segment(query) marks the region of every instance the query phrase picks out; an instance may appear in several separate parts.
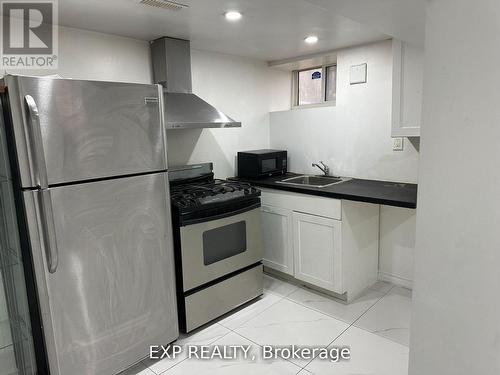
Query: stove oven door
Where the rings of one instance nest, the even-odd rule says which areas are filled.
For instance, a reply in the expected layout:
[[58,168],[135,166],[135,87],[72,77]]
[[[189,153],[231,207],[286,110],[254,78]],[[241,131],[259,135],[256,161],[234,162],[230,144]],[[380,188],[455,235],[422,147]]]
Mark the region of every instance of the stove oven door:
[[263,252],[261,229],[261,216],[259,207],[252,206],[220,217],[209,219],[203,222],[182,226],[180,230],[183,283],[183,290],[186,292],[255,264],[261,261]]

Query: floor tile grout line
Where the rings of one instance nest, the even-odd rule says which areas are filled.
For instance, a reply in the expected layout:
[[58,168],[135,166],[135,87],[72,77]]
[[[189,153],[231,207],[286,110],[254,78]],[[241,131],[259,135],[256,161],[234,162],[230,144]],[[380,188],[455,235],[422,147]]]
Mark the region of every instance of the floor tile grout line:
[[[362,314],[355,320],[343,331],[336,337],[335,337],[333,341],[329,343],[326,347],[327,348],[331,345],[339,338],[349,329],[352,327],[359,328],[359,327],[354,326],[355,323],[356,322],[363,316],[374,306],[390,292],[395,286],[394,284],[385,294],[381,293],[384,294],[373,304]],[[317,355],[306,364],[303,368],[304,370],[309,371],[305,368],[310,364],[319,356]],[[365,331],[370,333],[374,335],[376,335],[375,333],[362,329]]]
[[394,285],[393,286],[383,297],[382,297],[367,310],[351,324],[355,327],[369,333],[373,334],[377,336],[406,347],[410,347],[406,345],[405,345],[390,338],[379,334],[362,327],[356,326],[355,323],[357,322],[366,314],[385,297],[389,294],[390,291],[396,287],[398,286]]
[[[240,333],[235,331],[235,330],[228,328],[229,329],[235,334],[253,343],[261,348],[264,346],[247,337]],[[296,366],[300,368],[299,372],[302,370],[301,366],[287,359],[280,357],[281,359],[291,363]],[[238,326],[237,328],[239,328]]]
[[[293,284],[287,281],[265,274],[269,277],[279,281],[296,287],[297,289],[290,292],[284,295],[276,293],[269,289],[266,290],[273,295],[281,297],[280,299],[262,311],[262,312],[268,309],[277,303],[284,299],[301,306],[320,313],[350,325],[351,326],[370,310],[374,306],[381,300],[391,292],[397,285],[391,283],[391,287],[387,291],[383,292],[379,290],[370,288],[366,289],[368,290],[380,293],[382,295],[372,304],[356,319],[351,323],[335,316],[331,315],[327,313],[297,301],[290,298],[289,297],[299,289],[301,289],[313,293],[317,293],[326,297],[330,297],[329,295],[322,293],[311,288],[307,288],[306,286]],[[333,296],[334,302],[337,302]],[[256,315],[257,317],[260,313]],[[249,320],[253,319],[253,317],[250,319]],[[366,330],[364,331],[371,332]],[[341,303],[340,301],[337,303]]]
[[[288,301],[300,306],[316,312],[325,316],[332,319],[337,320],[343,323],[348,324],[348,327],[346,328],[327,345],[326,344],[325,348],[329,346],[348,329],[353,325],[351,324],[350,324],[340,319],[332,317],[329,315],[311,308],[309,307],[288,299],[289,298],[283,298],[288,300]],[[261,345],[249,338],[243,335],[242,334],[231,329],[234,333],[252,342],[261,347],[263,346]],[[311,363],[318,355],[317,355],[309,361],[302,369],[306,369],[304,368]],[[282,358],[282,359],[290,362],[295,365],[299,367],[302,367],[291,361],[284,358]],[[241,327],[236,327],[239,328]]]
[[306,368],[301,368],[297,374],[295,375],[300,375],[298,374],[302,373],[302,371],[305,371],[304,374],[308,373],[309,374],[313,375],[311,371],[310,373],[310,371],[305,369]]
[[296,304],[303,307],[308,309],[322,314],[326,316],[340,321],[346,324],[351,324],[347,321],[344,321],[346,320],[334,316],[315,308],[308,306],[297,301],[293,300],[287,298],[288,301]]
[[395,284],[390,284],[392,285],[391,288],[388,289],[386,293],[384,293],[384,296],[390,293],[393,289],[397,287],[397,285]]
[[[226,328],[230,330],[235,334],[249,341],[262,348],[264,346],[260,344],[251,339],[236,331],[234,330],[239,328],[242,326],[237,327],[234,329],[229,328],[224,326]],[[283,360],[291,363],[299,368],[299,372],[297,374],[303,369],[301,366],[287,359],[280,357]],[[270,306],[264,310],[263,311],[267,310],[269,308],[280,301],[282,300],[280,299]],[[256,316],[260,315],[261,314],[257,314]],[[250,320],[253,319],[252,317]],[[284,299],[284,298],[285,297],[281,298]]]
[[354,325],[354,323],[353,323],[353,327],[361,330],[365,332],[369,333],[378,337],[389,341],[396,344],[400,345],[404,347],[408,348],[410,347],[406,345],[394,340],[390,338],[377,333],[369,330],[365,328],[357,326]]
[[[224,337],[231,333],[233,333],[238,336],[256,345],[262,349],[263,346],[249,338],[232,329],[228,327],[224,326],[218,322],[214,324],[218,324],[229,331],[225,333],[225,334],[210,342],[209,345],[215,344]],[[184,358],[184,359],[175,364],[164,371],[160,373],[155,372],[152,368],[148,366],[142,361],[141,362],[147,369],[151,371],[156,375],[162,375],[166,373],[175,367],[188,359],[189,358]],[[279,358],[296,366],[299,370],[297,374],[304,368],[285,358],[279,357]],[[272,306],[271,304],[268,308]]]
[[[288,301],[292,303],[320,314],[332,319],[337,320],[348,325],[352,323],[346,322],[346,321],[328,314],[324,312],[311,307],[303,304],[294,300],[293,300],[286,298],[284,298]],[[374,303],[374,304],[378,302],[378,300]]]
[[285,294],[281,294],[273,291],[270,289],[263,288],[267,291],[267,292],[272,294],[276,296],[278,296],[282,298],[287,298],[287,297],[295,292],[296,292],[296,290],[301,288],[302,287],[292,284],[288,284],[293,286],[297,289],[295,289]]
[[[368,309],[354,321],[351,325],[352,326],[353,326],[356,328],[358,328],[370,333],[375,334],[374,332],[370,331],[367,329],[361,327],[355,326],[355,323],[357,322],[364,316],[376,305],[386,296],[388,295],[390,291],[394,288],[394,286],[388,290],[386,294],[385,294],[378,300]],[[378,336],[380,336],[379,334]]]
[[[334,338],[325,348],[330,346],[348,330],[353,326],[368,333],[384,338],[390,341],[395,342],[386,337],[377,334],[361,327],[354,326],[355,323],[360,319],[397,286],[393,284],[385,293],[378,290],[369,288],[371,290],[381,293],[382,295],[356,319],[351,323],[301,303],[290,299],[289,296],[299,289],[307,290],[300,286],[269,276],[274,279],[279,281],[296,287],[297,288],[286,294],[282,294],[276,293],[269,289],[264,290],[279,298],[275,302],[265,308],[257,314],[233,329],[219,322],[214,322],[229,331],[208,344],[213,344],[229,334],[233,333],[262,348],[263,346],[235,330],[239,328],[244,324],[253,319],[283,300],[286,300],[302,307],[349,325],[345,329]],[[303,371],[310,372],[305,368],[310,365],[318,356],[318,354],[303,366],[299,365],[285,358],[279,358],[290,363],[298,367],[299,369],[298,374]],[[152,368],[148,366],[142,361],[141,362],[147,369],[157,375],[163,375],[178,365],[184,362],[187,358],[183,359],[166,370],[160,373],[155,372]],[[398,343],[403,346],[405,345]]]
[[[348,327],[338,334],[331,342],[324,346],[326,349],[330,346],[344,334],[348,330],[352,327],[363,330],[368,333],[382,338],[397,344],[407,347],[407,346],[400,343],[394,341],[386,337],[377,334],[361,327],[354,326],[354,322],[348,325]],[[214,323],[220,325],[228,330],[226,333],[210,343],[210,345],[215,344],[221,339],[231,333],[233,333],[238,336],[252,343],[261,348],[264,346],[238,332],[233,329],[226,327],[219,323]],[[310,365],[318,356],[317,355],[313,358],[303,366],[300,365],[290,360],[285,358],[279,357],[280,359],[290,363],[299,368],[298,375],[302,370],[309,371],[306,367]],[[152,368],[143,363],[148,369],[156,375],[163,375],[172,369],[188,359],[187,357],[183,359],[166,370],[160,373],[155,372]]]
[[[352,323],[343,331],[332,341],[325,347],[327,348],[331,345],[339,338],[348,330],[352,327],[357,328],[359,328],[371,334],[376,335],[376,334],[365,329],[363,329],[359,327],[354,326],[354,323],[358,320],[371,309],[371,307],[365,311],[361,316]],[[318,356],[316,356],[308,362],[303,368],[304,369],[307,371],[309,371],[305,368]],[[372,305],[372,307],[382,299],[385,295],[384,295]]]
[[[347,324],[351,324],[354,322],[350,322],[343,319],[330,314],[313,307],[304,304],[298,301],[293,300],[287,297],[285,298],[290,301],[295,303],[312,310],[323,314],[343,322]],[[381,293],[382,295],[374,302],[357,318],[353,321],[356,321],[362,316],[385,296],[385,294]],[[332,301],[335,302],[340,303],[342,302]]]
[[[327,345],[323,347],[327,348],[331,345],[341,336],[350,328],[351,328],[352,324],[346,328]],[[307,363],[302,369],[306,369],[306,371],[309,371],[305,368],[313,361],[317,358],[319,354],[318,354]]]
[[384,294],[373,304],[362,314],[352,323],[353,325],[366,314],[367,314],[369,310],[370,310],[376,305],[384,298],[388,295],[391,290],[396,286],[394,285]]
[[[290,299],[288,297],[297,290],[291,292],[284,296],[273,304],[255,316],[255,317],[259,315],[263,312],[282,300],[285,299],[288,301],[298,305],[326,316],[327,317],[337,320],[346,324],[349,326],[346,328],[327,345],[325,346],[326,348],[331,345],[343,334],[350,328],[354,325],[354,323],[360,319],[364,315],[393,289],[396,285],[392,285],[385,293],[378,291],[382,294],[379,299],[370,306],[367,310],[351,323],[345,322],[344,320],[337,318],[325,313]],[[231,329],[234,333],[260,346],[260,344],[256,343],[252,340],[235,331]],[[317,355],[309,361],[302,369],[304,369],[319,355]],[[365,331],[375,335],[375,333],[365,330]],[[254,317],[253,317],[248,320],[252,320]],[[297,286],[298,289],[302,287]],[[290,362],[296,365],[296,364],[290,361]]]
[[[337,318],[331,316],[327,314],[309,307],[310,306],[305,306],[299,303],[292,300],[286,299],[288,298],[283,298],[290,302],[299,306],[315,312],[324,316],[331,319],[336,320],[342,323],[349,325],[346,329],[348,329],[352,324],[349,323]],[[233,332],[234,332],[244,338],[253,342],[252,340],[233,330]],[[281,301],[281,300],[275,303],[264,310],[262,312],[266,311],[268,309],[276,304]],[[250,319],[249,321],[260,315],[262,313],[259,313]],[[241,324],[240,326],[235,329],[241,328]],[[225,327],[229,329],[231,328]]]
[[[265,308],[264,309],[248,319],[249,320],[246,320],[237,327],[235,328],[239,328],[244,324],[258,316],[262,314],[262,313],[270,308],[284,299],[285,299],[285,297],[281,297],[273,303]],[[232,330],[234,330],[231,328],[226,326],[219,321],[219,322],[216,322],[225,328]],[[278,295],[274,294],[272,294],[276,296]]]
[[[158,373],[156,372],[149,366],[142,361],[140,362],[156,375],[161,375],[167,372],[174,367],[185,361],[185,360],[189,358],[185,358],[183,359],[177,363],[176,363],[170,367],[166,370],[162,372]],[[223,326],[217,322],[216,322],[213,324],[218,324],[229,331],[225,333],[221,336],[212,341],[211,341],[207,344],[210,345],[229,334],[232,331],[230,329],[224,326]]]
[[395,284],[391,284],[391,286],[388,290],[384,292],[385,291],[381,291],[377,289],[368,288],[368,290],[375,291],[380,293],[384,296],[386,295],[396,287],[396,285]]
[[[342,319],[329,314],[324,312],[320,310],[306,305],[293,299],[289,298],[292,294],[296,292],[296,290],[282,297],[290,301],[313,310],[324,314],[332,317],[338,320],[345,322],[346,324],[350,324],[350,323]],[[389,293],[392,289],[396,287],[395,283],[390,285],[392,285],[385,293],[375,289],[368,288],[368,290],[380,293],[382,295],[378,299],[365,310],[362,315],[355,320],[357,320],[376,304]],[[304,287],[302,286],[298,286],[298,289],[301,289],[311,293],[317,293],[327,298],[331,297],[334,302],[343,303],[339,301],[336,301],[334,297],[311,288]]]
[[[284,298],[291,294],[295,292],[297,288],[301,288],[304,286],[303,285],[298,283],[296,284],[289,280],[285,280],[268,274],[264,273],[265,276],[272,279],[277,281],[281,283],[287,284],[291,286],[296,288],[296,289],[284,295],[281,295]],[[266,289],[270,292],[276,295],[280,295],[277,293],[273,293],[271,289],[263,287]]]
[[[276,304],[286,298],[286,295],[281,295],[282,294],[275,293],[268,289],[265,290],[275,296],[279,297],[275,302],[270,305],[254,316],[250,318],[237,327],[238,328],[245,323],[250,320],[258,316],[268,309]],[[224,325],[220,321],[213,323],[219,325],[224,328],[230,330],[222,336],[209,343],[212,344],[216,342],[231,332],[235,333],[237,335],[244,338],[261,347],[263,347],[258,344],[244,336],[240,334],[233,329]],[[175,364],[171,367],[161,373],[157,373],[150,367],[142,361],[140,362],[156,375],[162,375],[167,372],[174,367],[185,361],[188,358],[184,358],[184,359]],[[290,361],[289,362],[295,365],[300,368],[301,367]],[[291,291],[288,295],[295,291]]]
[[153,370],[154,369],[148,368],[152,371],[157,375],[161,375],[166,373],[171,370],[178,365],[182,363],[188,359],[186,358],[184,358],[184,359],[180,361],[177,363],[176,363],[164,371],[159,373],[158,373]]

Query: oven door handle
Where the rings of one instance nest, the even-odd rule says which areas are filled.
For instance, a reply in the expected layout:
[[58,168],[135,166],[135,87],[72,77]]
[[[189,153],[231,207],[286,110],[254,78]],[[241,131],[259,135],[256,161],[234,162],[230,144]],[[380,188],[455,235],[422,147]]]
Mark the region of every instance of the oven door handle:
[[222,219],[228,217],[235,216],[252,210],[261,207],[261,203],[257,202],[249,206],[236,210],[220,214],[207,217],[191,219],[185,220],[181,222],[181,226],[185,226],[202,223],[204,222]]

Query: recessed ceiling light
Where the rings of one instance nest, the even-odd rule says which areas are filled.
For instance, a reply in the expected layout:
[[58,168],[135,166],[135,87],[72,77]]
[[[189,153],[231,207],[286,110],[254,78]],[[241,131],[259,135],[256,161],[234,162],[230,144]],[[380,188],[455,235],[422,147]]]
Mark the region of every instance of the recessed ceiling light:
[[303,40],[307,43],[310,44],[314,44],[318,42],[318,37],[313,35],[307,37]]
[[229,21],[237,21],[241,19],[242,18],[242,14],[240,12],[236,11],[229,11],[225,13],[225,18]]

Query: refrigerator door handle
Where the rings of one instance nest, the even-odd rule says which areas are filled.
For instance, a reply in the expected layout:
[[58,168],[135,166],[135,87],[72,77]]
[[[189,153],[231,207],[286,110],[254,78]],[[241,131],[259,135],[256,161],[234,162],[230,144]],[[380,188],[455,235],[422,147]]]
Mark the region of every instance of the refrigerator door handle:
[[31,150],[34,155],[33,156],[35,171],[35,175],[38,181],[39,186],[43,189],[48,188],[48,179],[44,153],[42,136],[40,124],[39,113],[35,100],[31,95],[25,95],[24,99],[25,101],[27,111],[27,115],[29,123],[28,129],[31,146]]
[[51,194],[50,189],[41,189],[39,192],[39,202],[41,215],[43,239],[47,261],[47,265],[49,273],[55,273],[58,266],[58,251],[55,227],[53,214]]

